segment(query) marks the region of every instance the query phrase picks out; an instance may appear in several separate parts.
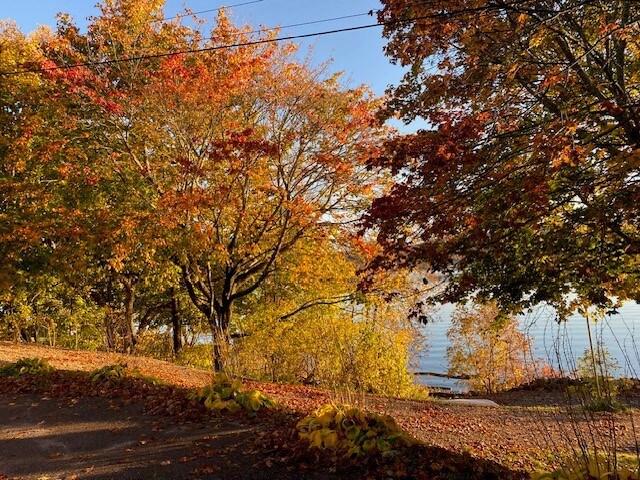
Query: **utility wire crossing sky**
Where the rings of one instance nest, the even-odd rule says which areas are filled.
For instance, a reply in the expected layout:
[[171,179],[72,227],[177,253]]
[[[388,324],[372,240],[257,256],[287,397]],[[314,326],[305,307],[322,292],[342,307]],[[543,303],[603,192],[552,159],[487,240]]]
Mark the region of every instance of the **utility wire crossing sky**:
[[[368,24],[303,34],[253,40],[236,43],[210,46],[194,49],[163,52],[139,56],[117,58],[95,62],[89,62],[13,71],[9,72],[0,72],[0,75],[16,75],[30,73],[39,73],[47,71],[113,64],[127,62],[189,54],[195,54],[245,46],[264,44],[295,40],[361,30],[404,23],[411,23],[422,20],[438,18],[446,14],[433,14],[403,19],[372,23]],[[310,21],[306,24],[326,22],[359,16],[367,14],[358,14],[349,16],[335,17],[330,19]],[[458,14],[479,11],[476,7],[447,13],[446,16],[452,16]],[[277,30],[276,28],[251,31],[255,33]],[[176,16],[168,18],[181,18],[181,16]],[[291,26],[282,26],[281,28],[288,28]]]
[[[229,1],[191,0],[185,3],[180,0],[167,0],[165,7],[165,20],[184,19],[188,22],[193,14],[199,15],[211,24],[216,12],[222,8],[228,8],[233,21],[238,25],[248,25],[254,27],[255,33],[264,33],[278,29],[298,29],[317,24],[335,22],[337,27],[329,30],[343,31],[341,35],[332,36],[322,32],[291,32],[286,35],[287,40],[300,40],[302,56],[306,56],[309,47],[313,50],[310,56],[313,63],[320,64],[332,58],[331,71],[345,71],[345,75],[353,84],[367,83],[378,94],[382,94],[388,85],[401,79],[402,69],[392,66],[383,53],[384,40],[379,29],[369,28],[356,31],[350,29],[360,26],[352,24],[355,18],[369,16],[382,6],[371,0],[354,0],[348,4],[350,12],[346,9],[344,3],[338,0],[326,0],[322,2],[296,2],[292,0],[252,0],[235,2]],[[8,2],[3,7],[3,17],[15,21],[24,32],[29,32],[41,25],[56,26],[55,14],[61,12],[70,14],[81,29],[88,24],[87,17],[98,15],[98,10],[92,6],[93,0],[50,1],[46,0],[23,0],[19,2]],[[326,38],[315,40],[321,33]]]
[[[226,45],[212,46],[192,51],[154,52],[144,57],[155,58],[180,54],[196,53],[256,43],[264,43],[276,41],[294,41],[301,45],[300,55],[304,57],[308,55],[312,63],[318,65],[330,60],[330,71],[344,71],[346,82],[351,85],[368,84],[377,95],[382,95],[389,85],[399,83],[405,69],[391,63],[382,51],[386,42],[382,35],[382,24],[377,22],[375,15],[382,5],[372,0],[353,0],[347,4],[351,11],[346,10],[345,5],[341,0],[326,0],[319,2],[284,0],[251,0],[235,2],[229,1],[191,0],[185,4],[180,0],[166,0],[164,21],[182,19],[186,22],[192,21],[194,14],[204,18],[211,28],[216,12],[223,8],[227,8],[232,19],[237,26],[248,25],[254,29],[251,33],[265,33],[277,30],[287,30],[289,34],[273,39],[265,39]],[[28,33],[41,25],[55,26],[57,12],[69,13],[82,30],[91,22],[87,19],[98,14],[97,8],[91,6],[92,0],[72,0],[53,2],[46,0],[23,0],[2,5],[4,18],[14,20],[23,31]],[[335,23],[335,28],[318,31],[298,33],[292,30],[314,25]],[[6,76],[45,70],[31,67],[0,73]],[[117,58],[95,63],[110,63],[135,59],[122,59]],[[370,22],[355,24],[353,19],[368,17]],[[88,64],[78,64],[52,68],[71,68]],[[405,19],[412,22],[417,19]]]

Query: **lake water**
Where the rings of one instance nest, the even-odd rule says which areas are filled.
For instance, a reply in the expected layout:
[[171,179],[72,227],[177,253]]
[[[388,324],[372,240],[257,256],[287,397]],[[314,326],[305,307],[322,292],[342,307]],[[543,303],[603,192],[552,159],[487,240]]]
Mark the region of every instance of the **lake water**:
[[[570,369],[589,346],[587,329],[585,319],[577,315],[573,316],[565,323],[559,325],[556,321],[553,310],[548,307],[540,307],[530,314],[519,316],[522,331],[532,338],[536,357],[544,360],[556,368],[560,367],[564,370]],[[607,349],[617,361],[620,368],[618,375],[636,378],[640,377],[640,338],[635,335],[640,332],[640,305],[633,303],[627,303],[620,309],[618,314],[609,316],[591,327],[594,340],[601,339]],[[449,344],[446,334],[454,306],[445,304],[438,310],[435,320],[423,328],[424,336],[424,344],[416,359],[416,370],[437,373],[446,373],[448,369],[446,350]],[[466,389],[464,383],[455,380],[435,377],[419,377],[420,381],[431,386],[451,388],[458,391]]]

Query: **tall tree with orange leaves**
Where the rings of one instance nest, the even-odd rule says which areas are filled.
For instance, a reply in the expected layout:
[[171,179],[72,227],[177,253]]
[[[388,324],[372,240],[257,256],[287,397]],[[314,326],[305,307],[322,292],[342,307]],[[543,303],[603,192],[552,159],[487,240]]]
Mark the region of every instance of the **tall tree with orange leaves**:
[[[45,218],[51,198],[48,191],[48,185],[31,173],[35,172],[46,177],[48,166],[25,152],[34,150],[41,151],[39,137],[35,134],[46,117],[45,110],[39,107],[46,96],[41,80],[37,74],[16,77],[0,76],[0,255],[3,260],[3,267],[0,272],[0,300],[11,287],[15,271],[26,263],[36,263],[41,253],[37,246],[40,240],[37,225]],[[15,70],[25,63],[41,61],[42,57],[36,43],[20,32],[16,25],[9,22],[0,22],[0,70],[5,71]]]
[[410,69],[400,84],[392,89],[387,115],[398,115],[407,121],[422,117],[432,127],[387,143],[387,152],[377,164],[398,173],[398,180],[391,192],[375,201],[367,225],[378,230],[384,253],[378,258],[377,267],[424,264],[444,277],[447,286],[438,298],[450,302],[479,293],[483,300],[495,299],[506,309],[517,310],[542,302],[550,302],[565,316],[583,303],[611,308],[624,299],[640,300],[639,254],[640,77],[640,4],[627,0],[602,1],[588,0],[507,0],[439,1],[385,0],[379,19],[386,23],[387,54]]
[[[373,113],[379,104],[365,88],[344,89],[338,75],[327,75],[325,68],[313,68],[296,60],[294,45],[273,43],[245,45],[260,37],[245,28],[236,28],[222,11],[208,37],[175,21],[163,21],[161,1],[107,0],[100,5],[101,13],[89,27],[87,34],[81,34],[68,17],[62,17],[57,33],[43,42],[47,68],[81,63],[85,66],[48,70],[44,75],[57,89],[56,101],[64,112],[65,138],[80,139],[73,156],[62,148],[60,170],[66,186],[60,192],[87,203],[60,217],[60,222],[77,227],[79,242],[124,288],[132,305],[135,286],[150,276],[169,279],[176,272],[193,305],[207,318],[216,344],[216,367],[223,367],[222,348],[228,341],[233,310],[238,301],[255,293],[274,272],[299,241],[342,236],[366,205],[377,176],[364,168],[387,131],[378,125]],[[199,54],[170,54],[166,52],[208,48]],[[94,63],[115,58],[132,60],[99,64]],[[232,43],[246,44],[240,47],[226,48]]]

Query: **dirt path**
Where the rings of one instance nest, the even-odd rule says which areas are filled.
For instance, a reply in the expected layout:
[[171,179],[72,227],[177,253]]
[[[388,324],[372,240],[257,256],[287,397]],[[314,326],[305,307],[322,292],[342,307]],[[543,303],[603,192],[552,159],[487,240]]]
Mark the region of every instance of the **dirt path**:
[[28,395],[0,396],[0,478],[47,479],[197,479],[255,479],[340,478],[332,475],[302,476],[277,465],[266,468],[267,457],[253,446],[252,442],[261,427],[256,425],[211,422],[191,424],[178,423],[170,419],[144,414],[140,404],[124,404],[120,401],[97,398],[62,399]]
[[[503,406],[495,407],[464,405],[448,405],[433,401],[421,402],[366,395],[349,395],[316,388],[284,385],[266,382],[246,382],[292,409],[304,413],[330,401],[357,404],[367,409],[392,415],[403,428],[426,443],[493,460],[512,468],[528,470],[554,466],[558,460],[558,452],[569,449],[576,444],[575,431],[580,432],[588,446],[597,441],[600,445],[615,441],[620,452],[635,452],[634,426],[640,425],[640,413],[637,409],[615,416],[603,415],[577,418],[572,421],[554,406],[535,409],[520,406]],[[205,386],[210,379],[210,372],[180,366],[151,359],[122,355],[53,349],[47,347],[18,344],[0,343],[0,361],[14,361],[22,357],[46,357],[57,369],[90,370],[120,361],[137,368],[143,373],[177,385],[192,387]]]

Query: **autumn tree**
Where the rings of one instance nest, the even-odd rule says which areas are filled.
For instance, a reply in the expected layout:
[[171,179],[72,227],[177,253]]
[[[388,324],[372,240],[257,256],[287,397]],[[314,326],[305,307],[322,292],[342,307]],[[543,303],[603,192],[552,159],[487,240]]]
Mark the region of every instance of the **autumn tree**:
[[54,93],[49,103],[58,107],[58,114],[49,119],[50,141],[57,146],[49,161],[58,167],[54,188],[60,201],[49,233],[57,245],[55,260],[59,272],[69,272],[65,277],[76,284],[81,280],[90,285],[93,300],[108,312],[105,326],[107,347],[130,351],[135,347],[138,333],[143,333],[153,318],[170,310],[173,294],[179,286],[179,275],[169,258],[157,249],[164,244],[155,223],[152,206],[154,190],[135,163],[121,162],[119,158],[129,145],[123,138],[128,138],[128,129],[139,120],[139,100],[150,77],[150,71],[158,62],[147,64],[145,69],[141,62],[117,62],[110,68],[64,67],[78,63],[99,62],[119,56],[143,56],[155,49],[184,49],[190,45],[185,37],[186,31],[176,23],[162,25],[162,1],[126,2],[105,1],[99,5],[100,15],[92,20],[86,34],[82,34],[69,16],[59,15],[57,32],[41,36],[40,45],[47,59],[41,63],[43,77]]
[[496,299],[504,308],[518,310],[543,301],[555,305],[564,316],[582,302],[609,308],[619,301],[639,298],[638,177],[640,129],[638,105],[640,4],[627,0],[602,2],[593,0],[459,1],[416,2],[412,0],[385,0],[380,16],[388,40],[387,55],[410,70],[399,85],[391,89],[387,116],[398,115],[408,122],[422,117],[431,127],[388,142],[385,157],[374,165],[389,168],[398,175],[395,187],[375,202],[368,216],[368,225],[379,230],[378,238],[385,250],[376,266],[427,264],[447,281],[439,299],[456,301],[478,291],[484,300]]
[[[58,215],[60,223],[77,229],[71,251],[82,251],[85,262],[101,268],[103,285],[117,285],[127,324],[132,325],[137,289],[150,278],[165,279],[167,288],[183,288],[193,305],[207,318],[218,349],[228,341],[233,310],[238,301],[254,294],[273,275],[298,243],[341,234],[364,207],[376,175],[363,168],[376,149],[385,130],[377,126],[373,113],[378,104],[365,88],[344,89],[338,75],[326,75],[326,70],[297,62],[294,45],[273,43],[249,44],[261,38],[246,28],[236,28],[222,11],[207,39],[199,31],[181,26],[179,20],[163,21],[162,1],[105,0],[85,35],[66,16],[61,17],[57,33],[41,43],[46,56],[44,77],[58,90],[54,101],[62,111],[60,122],[65,125],[65,148],[60,148],[61,195],[67,195],[65,215]],[[164,54],[187,49],[209,49],[198,54]],[[222,353],[216,352],[216,367],[222,366]],[[104,60],[126,57],[131,60],[99,63]],[[233,42],[244,46],[227,48]]]
[[[235,103],[230,118],[218,118],[226,107],[210,110],[206,102],[211,94],[206,85],[202,85],[197,105],[185,105],[185,116],[169,120],[179,141],[174,154],[181,156],[183,181],[165,197],[169,208],[177,217],[164,217],[166,224],[183,243],[172,258],[181,269],[184,283],[193,301],[209,320],[213,331],[224,337],[228,334],[234,303],[258,290],[300,241],[318,239],[335,232],[335,224],[352,221],[361,205],[361,196],[369,186],[363,166],[377,135],[372,121],[370,104],[362,90],[343,92],[336,78],[318,80],[319,73],[291,62],[290,53],[279,48],[267,53],[267,62],[243,84],[234,80],[235,95],[220,100]],[[182,88],[192,88],[184,79],[177,79],[181,86],[179,96],[166,99],[161,103],[183,102]],[[204,129],[193,131],[194,124],[203,125]],[[194,111],[205,118],[194,118]]]
[[530,339],[520,332],[517,318],[502,315],[496,305],[476,305],[472,307],[460,306],[452,313],[451,324],[446,334],[451,344],[447,349],[447,358],[450,364],[449,375],[469,377],[469,388],[479,392],[491,393],[515,387],[534,379],[536,374],[536,363],[533,358]]
[[[41,137],[37,136],[38,127],[45,121],[46,115],[41,102],[46,95],[38,75],[31,74],[14,78],[0,75],[0,255],[3,259],[0,271],[0,300],[6,300],[17,271],[37,269],[44,253],[41,248],[37,225],[46,218],[51,199],[47,183],[41,180],[48,172],[48,165],[25,153],[34,150],[41,152]],[[11,72],[26,63],[41,61],[42,57],[36,42],[20,32],[12,22],[0,22],[0,69]]]
[[[74,315],[84,309],[80,292],[73,293],[60,285],[51,267],[51,260],[57,243],[48,235],[51,225],[50,219],[59,206],[54,185],[58,177],[57,163],[48,160],[56,149],[55,134],[49,138],[47,125],[58,109],[48,101],[51,93],[45,80],[35,72],[17,76],[1,75],[0,80],[0,253],[2,260],[0,271],[0,327],[4,338],[31,340],[46,338],[47,343],[56,344],[60,324],[69,332],[78,325],[79,318]],[[11,22],[1,22],[0,27],[0,69],[4,72],[19,70],[26,65],[36,65],[45,60],[36,35],[26,36]],[[58,315],[54,310],[65,310],[67,314]],[[59,301],[64,298],[64,307]]]

